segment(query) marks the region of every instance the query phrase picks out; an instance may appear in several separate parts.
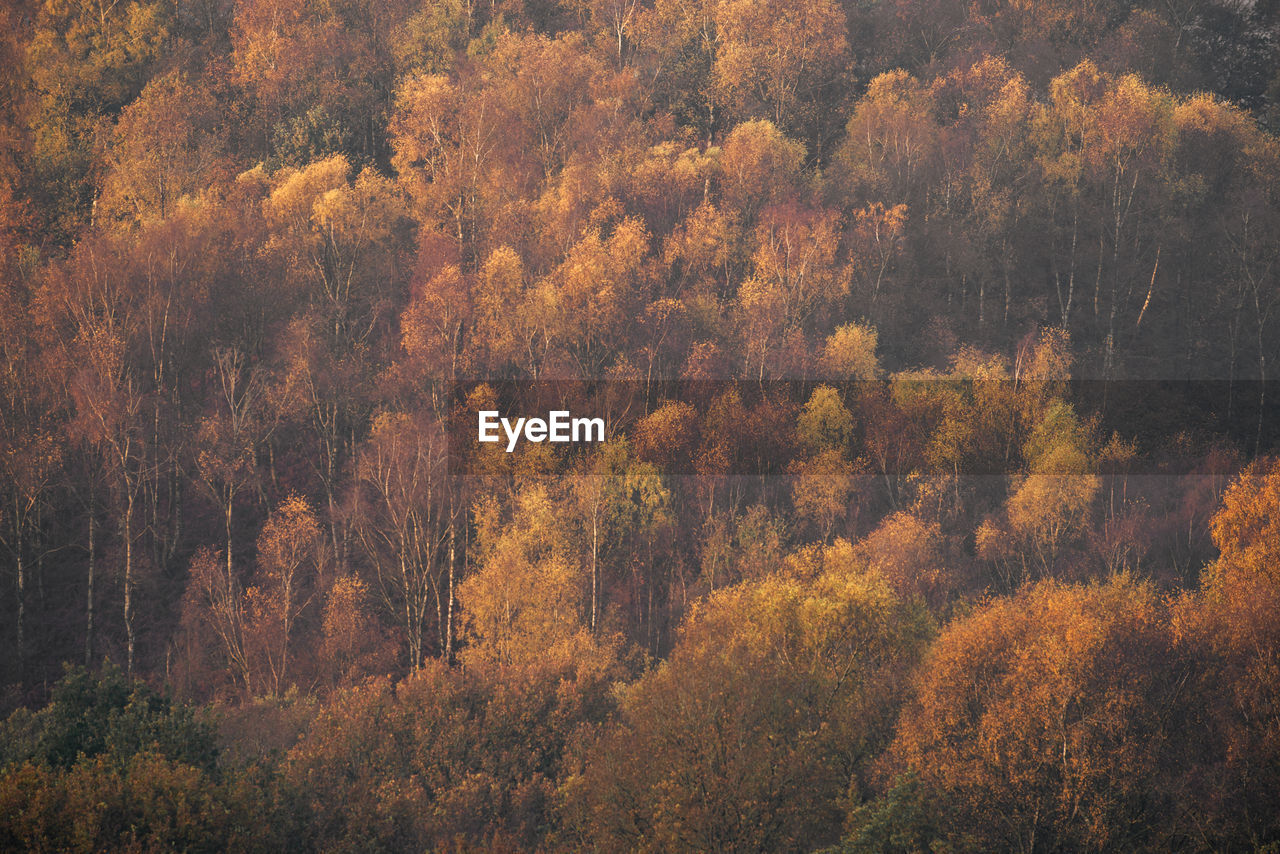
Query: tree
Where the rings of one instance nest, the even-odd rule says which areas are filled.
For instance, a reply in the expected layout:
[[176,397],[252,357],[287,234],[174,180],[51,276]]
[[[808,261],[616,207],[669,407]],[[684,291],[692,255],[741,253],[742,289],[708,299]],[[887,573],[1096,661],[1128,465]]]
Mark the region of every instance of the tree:
[[794,463],[789,470],[793,476],[793,501],[797,515],[816,524],[823,542],[828,541],[834,532],[835,525],[849,514],[851,500],[856,490],[854,470],[841,451],[836,448],[818,451],[812,458]]
[[224,129],[218,128],[218,107],[205,85],[192,86],[182,74],[172,72],[151,80],[136,100],[124,109],[115,130],[101,204],[105,214],[118,216],[128,221],[156,217],[164,219],[184,196],[197,196],[212,184],[214,174],[222,162]]
[[697,413],[691,404],[680,401],[671,401],[664,403],[642,418],[636,425],[633,431],[635,452],[638,459],[655,464],[661,472],[675,474],[686,470],[697,442],[699,426]]
[[[391,28],[408,18],[407,4],[397,3],[391,8],[361,1],[315,5],[295,0],[271,0],[251,6],[236,6],[228,26],[230,45],[226,74],[234,84],[247,94],[249,125],[254,134],[249,139],[262,152],[270,142],[283,142],[315,109],[333,125],[328,143],[299,152],[308,161],[340,154],[362,164],[384,161],[388,153],[385,132],[395,78]],[[293,153],[278,144],[273,154],[280,159]]]
[[[616,101],[609,108],[608,103],[616,93],[607,82],[612,76],[578,33],[569,32],[552,39],[538,35],[505,34],[498,42],[492,55],[486,59],[486,68],[494,73],[495,91],[504,111],[515,119],[514,129],[536,155],[536,161],[544,178],[549,178],[566,163],[579,144],[586,142],[576,130],[577,123],[593,124],[600,118],[594,114],[598,97],[614,120],[624,118],[616,108],[623,105]],[[508,136],[504,141],[504,148],[516,141]],[[619,75],[615,80],[626,81],[630,75]],[[625,122],[620,122],[619,130],[627,128]]]
[[[323,486],[328,507],[325,516],[334,557],[339,572],[346,571],[350,541],[350,520],[338,509],[345,466],[356,449],[357,436],[367,428],[373,380],[368,348],[362,343],[350,341],[333,342],[331,326],[313,312],[303,312],[294,316],[282,334],[279,381],[272,388],[273,411],[282,418],[299,419],[309,427],[314,450],[307,458]],[[375,324],[364,331],[373,333]]]
[[148,850],[189,850],[207,847],[264,850],[296,842],[303,830],[300,813],[287,807],[273,781],[258,769],[234,770],[222,767],[213,724],[206,710],[180,705],[108,665],[98,674],[70,668],[53,688],[49,704],[34,713],[22,710],[0,724],[6,745],[24,744],[0,760],[0,841],[6,848],[84,852],[132,847]]
[[124,765],[139,751],[149,750],[158,756],[210,771],[215,767],[218,749],[210,721],[196,709],[176,703],[139,680],[131,679],[109,662],[97,673],[69,665],[53,687],[48,704],[34,713],[17,713],[0,725],[5,734],[6,752],[0,755],[0,767],[7,769],[25,762],[66,770],[85,760],[107,757],[113,765]]
[[385,640],[375,615],[372,611],[369,586],[356,575],[344,575],[334,580],[325,598],[321,626],[322,641],[320,663],[321,669],[329,672],[335,687],[350,688],[365,676],[388,671],[394,651]]
[[[953,73],[946,86],[954,86],[961,113],[948,135],[970,149],[965,180],[969,195],[964,225],[985,257],[974,273],[978,279],[978,325],[983,327],[987,318],[986,288],[990,277],[999,277],[1003,290],[1002,324],[1009,326],[1014,308],[1014,272],[1032,260],[1019,229],[1035,208],[1040,192],[1023,192],[1022,187],[1033,177],[1034,167],[1031,129],[1036,107],[1026,82],[1000,59],[991,58]],[[948,97],[944,87],[938,100]]]
[[243,353],[235,349],[221,348],[214,352],[214,366],[217,385],[215,395],[215,412],[202,420],[198,428],[196,467],[205,489],[214,500],[220,512],[225,540],[224,552],[227,563],[227,576],[232,578],[234,557],[233,520],[237,498],[245,491],[258,486],[259,473],[257,456],[260,446],[268,440],[274,427],[267,417],[265,378],[258,366],[249,364]]
[[1121,575],[1099,586],[1069,587],[1050,581],[1022,589],[1015,597],[997,600],[947,627],[930,650],[890,751],[895,767],[912,773],[942,800],[941,842],[1021,851],[1144,844],[1160,847],[1163,817],[1171,805],[1162,799],[1156,774],[1162,763],[1163,733],[1177,679],[1164,679],[1161,668],[1172,659],[1168,627],[1152,589]]
[[876,578],[830,573],[809,585],[772,578],[719,591],[691,614],[670,657],[623,693],[617,722],[606,727],[563,786],[577,830],[589,846],[638,849],[802,849],[829,843],[839,831],[836,804],[890,733],[897,669],[911,666],[927,630],[918,613],[894,599]]
[[423,4],[403,25],[391,33],[392,49],[397,64],[397,76],[402,78],[411,72],[445,73],[452,67],[458,54],[464,52],[471,35],[474,7],[472,0],[448,0],[448,2]]
[[1206,570],[1205,581],[1210,588],[1234,583],[1256,583],[1280,587],[1280,520],[1273,510],[1280,505],[1280,463],[1267,459],[1256,461],[1233,480],[1222,497],[1222,505],[1210,523],[1213,540],[1219,551],[1219,558]]
[[[32,320],[28,308],[20,302],[16,288],[0,286],[0,311],[5,316],[0,322],[0,350],[6,367],[0,373],[0,483],[6,494],[6,511],[0,526],[0,540],[12,559],[16,590],[15,649],[18,681],[25,679],[23,670],[28,652],[27,638],[28,626],[27,608],[32,556],[39,553],[42,520],[55,500],[53,493],[67,450],[56,431],[60,427],[52,418],[50,402],[41,388],[47,369],[40,364],[40,351],[23,329]],[[0,275],[7,273],[6,265],[0,261]]]
[[472,319],[471,293],[467,281],[456,264],[448,264],[416,288],[410,302],[400,317],[402,346],[414,369],[415,379],[431,384],[432,402],[440,401],[441,383],[454,381],[467,363],[463,345],[463,331]]
[[739,212],[743,218],[749,220],[763,207],[789,200],[797,194],[806,152],[803,144],[787,137],[774,123],[763,118],[740,123],[726,137],[721,148],[722,192],[727,210]]
[[700,560],[703,581],[711,592],[744,581],[759,581],[777,574],[784,564],[787,535],[785,521],[763,504],[755,504],[741,512],[732,506],[718,513],[711,512],[703,525],[701,535]]
[[904,203],[915,209],[929,181],[937,153],[939,129],[933,118],[932,96],[927,88],[905,71],[898,70],[879,75],[872,80],[846,126],[846,139],[836,152],[832,172],[834,189],[889,207]]
[[866,297],[868,311],[875,311],[883,287],[895,261],[902,252],[908,216],[907,204],[898,204],[888,207],[878,202],[873,202],[864,208],[854,211],[849,236],[852,272]]
[[[731,250],[739,232],[729,215],[705,200],[681,222],[674,227],[664,246],[663,261],[680,279],[680,288],[677,293],[701,290],[723,293],[727,288],[732,266]],[[709,188],[709,181],[705,181],[704,189]]]
[[1269,845],[1280,836],[1270,793],[1276,785],[1280,743],[1276,709],[1280,707],[1280,636],[1273,616],[1280,603],[1280,586],[1277,582],[1274,531],[1279,500],[1280,467],[1274,459],[1260,459],[1232,480],[1210,525],[1221,555],[1203,573],[1199,590],[1181,596],[1173,612],[1173,626],[1186,662],[1187,698],[1176,729],[1178,761],[1170,767],[1169,784],[1175,798],[1204,781],[1223,794],[1196,803],[1185,820],[1192,827],[1203,827],[1210,844],[1225,847],[1253,838]]
[[749,377],[753,372],[762,386],[767,368],[776,367],[777,353],[782,347],[786,333],[786,298],[776,284],[753,277],[742,283],[738,290],[734,314],[735,325],[741,338],[745,373]]
[[[207,209],[193,208],[172,214],[168,220],[149,224],[133,234],[100,234],[84,239],[70,256],[43,276],[31,304],[41,330],[39,340],[46,365],[67,391],[67,437],[82,450],[88,488],[77,496],[86,510],[90,557],[87,570],[86,648],[92,650],[99,502],[103,501],[115,518],[125,599],[125,647],[134,647],[133,617],[136,570],[146,557],[156,570],[171,570],[181,518],[181,463],[188,459],[179,427],[184,393],[202,380],[191,338],[201,328],[210,285],[218,267],[208,259],[219,233]],[[138,544],[149,538],[151,548],[144,551]]]
[[766,110],[770,119],[779,127],[794,128],[813,120],[823,98],[823,87],[830,85],[847,51],[844,16],[838,5],[828,0],[807,0],[798,4],[777,2],[754,3],[743,0],[719,0],[715,7],[715,22],[719,43],[712,72],[714,83],[742,119]]
[[[396,96],[397,110],[390,127],[396,154],[392,160],[420,221],[453,235],[466,270],[528,227],[526,200],[535,195],[543,181],[554,179],[580,144],[595,144],[607,129],[620,138],[629,130],[629,76],[610,76],[598,58],[587,51],[581,37],[573,32],[557,39],[503,32],[465,73],[452,80],[441,75],[417,74],[405,81]],[[574,129],[581,127],[596,130],[591,136]]]
[[798,418],[796,430],[798,439],[814,453],[829,450],[845,454],[851,442],[854,425],[853,417],[835,388],[827,385],[820,385],[815,389]]
[[29,553],[34,542],[38,540],[41,516],[49,499],[49,494],[62,457],[62,449],[48,432],[36,432],[24,440],[4,443],[1,469],[9,490],[9,510],[0,538],[12,557],[16,587],[17,611],[15,626],[18,676],[21,682],[27,651],[27,621],[26,608],[30,578]]
[[545,485],[535,483],[522,486],[514,497],[514,505],[505,511],[491,497],[475,508],[477,570],[459,586],[465,636],[469,642],[462,660],[498,673],[519,672],[578,661],[600,661],[611,657],[612,638],[593,639],[589,630],[591,599],[581,563],[572,543],[566,519],[557,511],[558,505]]
[[636,22],[636,63],[647,85],[649,100],[659,107],[669,109],[683,125],[694,128],[709,142],[722,117],[723,100],[711,77],[720,42],[716,18],[717,0],[656,0],[652,7],[641,9]]
[[583,377],[597,377],[609,352],[601,350],[603,343],[616,340],[628,307],[632,305],[642,262],[648,253],[649,237],[642,222],[629,218],[615,226],[606,240],[597,229],[590,229],[569,251],[564,261],[552,275],[561,315],[559,325],[566,339],[564,344],[573,354]]
[[246,646],[244,604],[241,583],[228,562],[214,550],[204,546],[193,555],[182,603],[182,623],[190,644],[194,645],[196,655],[203,656],[207,652],[201,641],[211,633],[234,680],[238,679],[245,696],[251,696],[253,691],[253,664]]
[[282,253],[287,271],[314,286],[314,303],[339,349],[348,349],[367,338],[373,330],[397,242],[399,222],[406,212],[394,184],[369,167],[349,183],[350,165],[340,154],[298,169],[284,169],[270,177],[271,191],[263,206],[264,215],[273,232],[267,246]]
[[452,653],[455,598],[453,555],[448,549],[454,525],[450,487],[445,476],[446,439],[438,425],[401,413],[381,412],[374,420],[369,439],[357,455],[356,532],[365,556],[373,568],[381,600],[400,627],[412,671],[421,667],[428,649],[426,632],[431,611],[435,611],[436,647],[447,659]]
[[869,382],[879,378],[881,370],[876,352],[878,337],[877,329],[868,325],[854,322],[844,324],[836,328],[826,340],[820,359],[820,365],[825,377],[838,382],[854,381]]
[[[1069,404],[1057,403],[1051,407],[1023,447],[1030,471],[1025,477],[1016,479],[1007,502],[1003,519],[986,521],[976,534],[979,554],[1006,567],[1004,582],[1011,587],[1018,579],[1053,576],[1065,544],[1078,536],[1100,487],[1098,476],[1091,473],[1084,432]],[[1011,564],[1016,560],[1020,569],[1014,573]]]
[[582,472],[571,479],[570,488],[582,526],[582,533],[589,555],[591,582],[589,629],[593,635],[597,633],[602,592],[601,565],[607,558],[610,547],[618,538],[617,526],[625,518],[623,502],[627,496],[625,475],[626,449],[624,445],[614,442],[605,445],[592,459]]
[[869,569],[884,578],[894,592],[907,601],[919,596],[937,613],[948,599],[961,596],[966,586],[960,559],[949,548],[941,527],[937,522],[929,522],[912,513],[899,512],[886,517],[857,547],[859,556],[866,561]]
[[626,672],[608,660],[598,667],[582,661],[553,664],[515,679],[474,667],[462,670],[434,660],[396,684],[387,678],[369,679],[320,707],[312,724],[282,762],[282,778],[303,800],[316,846],[329,848],[381,846],[390,849],[433,849],[456,845],[490,847],[496,844],[524,850],[543,844],[559,848],[565,845],[547,841],[558,823],[556,780],[578,738],[612,707],[611,688]]
[[32,142],[27,178],[30,195],[37,200],[42,226],[59,244],[68,245],[84,225],[92,224],[101,187],[101,163],[96,154],[97,140],[108,132],[110,120],[137,96],[171,45],[174,26],[172,7],[162,2],[129,2],[101,3],[80,0],[39,5],[26,53],[26,65],[33,89]]
[[767,208],[762,213],[754,235],[756,249],[752,256],[754,277],[780,294],[788,328],[807,330],[815,321],[822,322],[836,312],[850,285],[847,273],[836,261],[840,229],[840,216],[834,211],[782,205]]
[[144,447],[142,416],[143,392],[117,328],[115,316],[105,315],[95,319],[85,318],[75,343],[86,356],[73,377],[71,391],[76,413],[73,429],[99,451],[107,466],[112,485],[123,555],[122,577],[123,617],[126,635],[126,673],[133,675],[136,637],[133,619],[135,521],[144,481],[151,473]]
[[[1174,141],[1173,102],[1171,96],[1149,89],[1133,75],[1115,79],[1100,72],[1092,62],[1086,61],[1053,79],[1049,102],[1035,124],[1036,159],[1050,195],[1052,223],[1054,252],[1051,257],[1063,328],[1069,331],[1077,292],[1076,279],[1092,272],[1093,286],[1091,312],[1103,352],[1102,377],[1110,378],[1119,321],[1140,314],[1138,293],[1149,293],[1155,285],[1161,244],[1159,211],[1165,210],[1170,186],[1166,175]],[[1092,252],[1093,270],[1084,269],[1085,252]]]
[[[1276,285],[1280,270],[1280,248],[1272,237],[1280,205],[1280,186],[1273,177],[1280,168],[1280,146],[1274,138],[1254,139],[1246,144],[1251,156],[1249,187],[1241,189],[1239,199],[1226,215],[1225,235],[1229,245],[1236,311],[1244,304],[1252,310],[1258,386],[1258,417],[1254,439],[1254,452],[1261,451],[1268,371],[1268,357],[1272,354],[1270,325],[1280,303],[1280,288]],[[1230,380],[1235,380],[1234,323]]]
[[613,41],[616,61],[619,68],[624,66],[624,49],[634,36],[635,22],[640,10],[638,0],[588,0],[585,4],[589,10],[592,21],[604,36]]
[[270,696],[279,696],[287,686],[290,673],[290,649],[297,619],[314,596],[322,558],[319,553],[323,538],[318,522],[306,500],[296,495],[289,495],[269,516],[258,538],[258,561],[257,584],[245,591],[248,619],[246,643],[262,656],[269,676]]
[[475,288],[475,320],[469,349],[476,353],[476,359],[492,373],[499,374],[505,365],[524,363],[532,367],[540,361],[538,357],[540,336],[536,327],[531,325],[534,318],[527,317],[521,306],[525,293],[525,270],[521,256],[508,246],[499,246],[488,256],[480,267]]

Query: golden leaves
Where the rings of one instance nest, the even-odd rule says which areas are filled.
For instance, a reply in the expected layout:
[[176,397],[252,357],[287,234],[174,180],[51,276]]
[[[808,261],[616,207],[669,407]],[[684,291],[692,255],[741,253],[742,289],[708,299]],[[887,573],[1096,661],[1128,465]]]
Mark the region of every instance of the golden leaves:
[[846,53],[845,18],[839,6],[829,0],[804,0],[797,2],[738,0],[718,0],[714,8],[719,47],[712,73],[714,83],[741,114],[748,114],[755,104],[764,104],[778,125],[791,125],[801,118],[805,107],[815,99],[815,93]]
[[936,641],[921,671],[915,700],[907,706],[892,753],[947,797],[958,832],[976,834],[969,843],[998,848],[1031,833],[1070,847],[1105,845],[1123,831],[1129,793],[1142,788],[1154,770],[1159,743],[1145,736],[1156,723],[1155,665],[1171,643],[1152,587],[1121,576],[1097,586],[1071,588],[1047,581],[995,602],[950,625]]
[[1223,495],[1221,508],[1212,518],[1211,529],[1214,542],[1220,550],[1220,557],[1207,569],[1206,586],[1210,591],[1220,590],[1233,583],[1246,585],[1258,583],[1280,588],[1280,462],[1263,460],[1255,463],[1234,479]]
[[757,210],[762,205],[788,198],[793,194],[804,161],[805,151],[803,144],[788,138],[770,120],[758,119],[741,123],[730,132],[721,147],[720,162],[723,173],[723,193],[726,201],[732,208],[746,212]]
[[558,504],[543,486],[534,485],[519,492],[510,524],[502,525],[496,507],[477,517],[478,538],[482,545],[481,568],[462,584],[458,597],[465,610],[469,635],[474,641],[464,654],[473,661],[504,666],[526,666],[553,655],[562,655],[579,645],[586,605],[580,567],[572,555]]
[[823,370],[833,379],[840,381],[871,381],[879,378],[881,371],[876,353],[878,334],[875,328],[867,324],[854,322],[839,325],[825,341],[820,363]]
[[286,497],[266,520],[257,542],[260,569],[269,575],[281,577],[294,574],[305,562],[316,560],[316,550],[321,538],[321,530],[315,514],[306,500],[295,493]]

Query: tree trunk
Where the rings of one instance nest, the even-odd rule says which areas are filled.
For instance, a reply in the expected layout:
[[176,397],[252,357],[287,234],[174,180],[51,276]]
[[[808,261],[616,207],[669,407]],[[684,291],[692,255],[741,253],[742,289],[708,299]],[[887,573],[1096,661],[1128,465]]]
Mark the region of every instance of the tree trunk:
[[597,518],[593,518],[592,527],[592,551],[591,556],[592,560],[591,573],[592,588],[590,630],[593,636],[596,632],[598,599],[598,541],[599,523]]
[[85,667],[91,666],[93,654],[95,577],[95,523],[93,511],[92,493],[91,491],[88,524],[88,570],[86,602]]
[[226,561],[227,575],[228,579],[233,578],[233,568],[232,547],[233,543],[232,530],[232,520],[234,497],[234,492],[228,491],[227,501],[224,510],[224,524],[226,551]]
[[16,541],[17,599],[17,648],[16,653],[19,685],[23,684],[25,673],[25,570],[21,552],[21,536],[17,535]]
[[[123,527],[125,555],[123,612],[127,639],[127,660],[126,673],[132,677],[135,651],[135,636],[133,622],[132,599],[132,519],[134,504],[132,490],[128,491]],[[126,490],[128,485],[126,478]]]
[[453,662],[453,630],[452,626],[453,618],[456,547],[456,527],[451,500],[451,510],[448,536],[449,540],[448,550],[446,618],[445,623],[445,660],[450,666]]

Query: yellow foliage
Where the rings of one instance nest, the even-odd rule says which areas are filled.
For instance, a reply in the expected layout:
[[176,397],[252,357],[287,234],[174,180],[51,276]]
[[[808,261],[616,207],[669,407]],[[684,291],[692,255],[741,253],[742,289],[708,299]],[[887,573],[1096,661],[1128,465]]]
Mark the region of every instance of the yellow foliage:
[[752,120],[740,124],[730,132],[721,149],[720,162],[723,173],[725,199],[733,209],[748,211],[756,210],[762,205],[787,197],[792,193],[799,178],[805,155],[805,149],[802,143],[789,139],[769,120]]
[[836,524],[848,514],[854,490],[853,468],[843,456],[841,450],[833,448],[819,452],[817,456],[794,467],[793,498],[795,509],[800,518],[811,520],[817,525],[823,539],[829,538]]
[[481,506],[476,513],[477,539],[481,553],[479,569],[462,584],[458,591],[470,644],[464,654],[466,660],[503,667],[527,667],[549,658],[562,659],[587,643],[584,617],[589,606],[583,568],[571,546],[560,505],[542,484],[529,485],[517,495],[510,522],[504,523],[498,508],[492,502]]
[[1212,519],[1211,528],[1213,539],[1220,551],[1220,557],[1207,570],[1205,584],[1210,591],[1221,590],[1233,582],[1249,584],[1260,583],[1280,589],[1280,460],[1263,460],[1255,463],[1239,475],[1230,485],[1223,496],[1221,508]]
[[822,369],[834,380],[872,381],[879,378],[881,370],[876,354],[878,334],[874,326],[852,322],[840,326],[826,339],[821,358]]
[[757,102],[765,104],[777,124],[789,124],[801,116],[812,92],[847,53],[845,16],[838,4],[827,0],[717,0],[714,13],[720,43],[712,73],[715,86],[743,114],[748,114]]
[[274,188],[264,204],[264,211],[270,220],[290,227],[297,228],[311,222],[317,201],[329,192],[345,186],[351,170],[348,162],[343,155],[335,155],[326,159],[315,162],[301,169],[285,168],[273,177]]

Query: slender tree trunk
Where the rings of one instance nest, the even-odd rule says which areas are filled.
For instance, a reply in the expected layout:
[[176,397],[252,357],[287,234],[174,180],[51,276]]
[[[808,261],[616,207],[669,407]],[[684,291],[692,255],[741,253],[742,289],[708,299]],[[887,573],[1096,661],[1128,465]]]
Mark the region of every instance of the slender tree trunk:
[[91,489],[88,522],[88,571],[86,600],[85,667],[90,666],[93,657],[95,574],[96,570],[95,559],[95,522],[93,510],[92,490]]
[[1066,298],[1062,305],[1062,329],[1069,331],[1070,315],[1074,299],[1079,216],[1078,201],[1073,206],[1073,226],[1068,275],[1067,293]]
[[445,660],[450,666],[453,662],[453,615],[456,548],[456,528],[451,498],[449,533],[447,577],[447,595],[445,629]]
[[19,685],[23,683],[25,676],[25,570],[22,554],[22,545],[20,531],[16,536],[17,604],[17,648],[16,653]]
[[1259,311],[1257,326],[1257,336],[1259,379],[1258,412],[1255,440],[1255,456],[1260,454],[1264,420],[1267,378],[1263,328],[1265,320]]
[[224,511],[224,522],[226,553],[226,561],[227,575],[228,579],[233,578],[233,567],[232,548],[233,544],[232,527],[232,521],[234,498],[234,492],[228,492],[227,501]]
[[421,667],[421,621],[418,616],[420,609],[416,587],[410,576],[405,558],[405,546],[403,536],[400,543],[399,568],[405,595],[404,611],[411,669],[414,673]]
[[288,570],[282,591],[283,604],[281,662],[278,676],[276,680],[276,695],[280,695],[281,685],[287,685],[287,673],[289,646],[292,618],[292,570]]
[[[1004,302],[1002,324],[1002,329],[1007,329],[1008,323],[1011,300],[1011,286],[1009,270],[1009,264],[1007,258],[1003,264]],[[1007,247],[1004,254],[1007,256]]]
[[596,634],[598,599],[598,551],[599,547],[598,540],[599,524],[598,519],[593,519],[592,528],[592,589],[590,629],[592,634]]
[[[127,664],[126,671],[127,675],[132,676],[133,672],[135,649],[135,636],[133,622],[132,599],[132,518],[134,506],[133,490],[129,490],[126,502],[126,509],[123,522],[125,557],[124,582],[124,598],[123,609],[127,640]],[[126,480],[126,490],[128,485]]]

